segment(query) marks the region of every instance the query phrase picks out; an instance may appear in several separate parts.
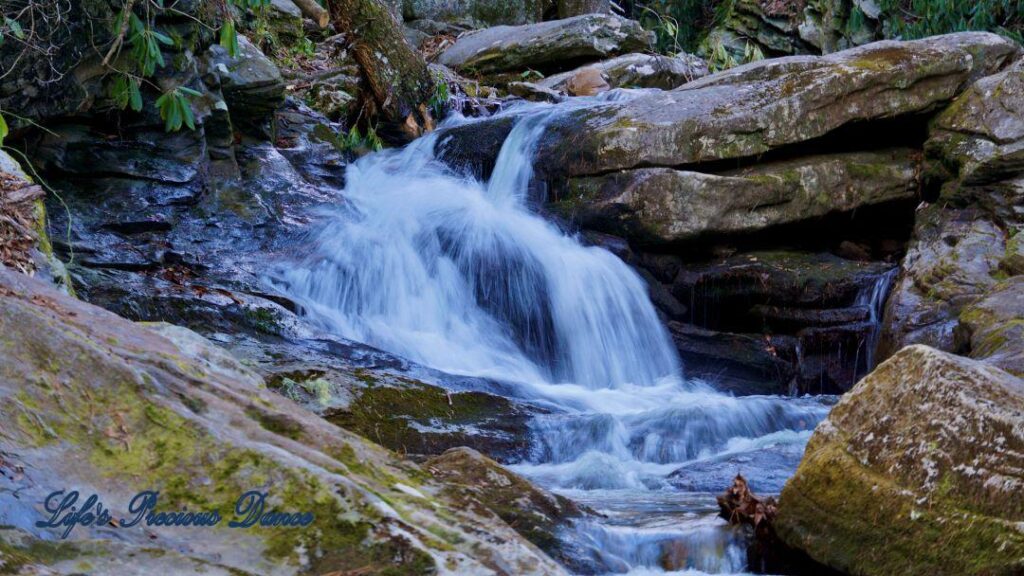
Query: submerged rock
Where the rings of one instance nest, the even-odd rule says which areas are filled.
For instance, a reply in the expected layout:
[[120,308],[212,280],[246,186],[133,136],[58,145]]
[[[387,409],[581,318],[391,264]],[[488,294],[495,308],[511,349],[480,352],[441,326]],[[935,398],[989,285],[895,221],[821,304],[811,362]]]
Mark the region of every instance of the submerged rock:
[[[418,468],[266,390],[257,375],[194,333],[165,325],[153,330],[66,296],[36,280],[0,269],[0,331],[3,335],[4,359],[0,366],[0,416],[6,425],[0,437],[0,544],[5,570],[48,570],[58,574],[89,572],[121,572],[124,557],[148,564],[151,559],[170,574],[188,572],[280,574],[356,571],[363,573],[434,574],[439,567],[465,574],[564,574],[564,570],[496,518],[462,507]],[[234,519],[235,500],[248,489],[268,492],[268,506],[275,510],[315,514],[309,528],[229,530],[196,528],[81,526],[72,530],[70,540],[58,540],[53,531],[34,525],[43,516],[42,503],[49,492],[75,487],[84,497],[96,492],[115,517],[128,516],[127,503],[140,488],[160,491],[157,511],[218,511],[223,518]]]
[[572,112],[550,126],[538,144],[538,173],[546,178],[579,176],[642,166],[677,166],[734,158],[752,157],[783,146],[818,138],[846,124],[925,112],[945,104],[958,95],[967,82],[995,72],[1017,56],[1020,48],[1010,40],[989,33],[959,33],[906,42],[885,41],[821,57],[795,57],[757,62],[697,80],[674,91],[655,93],[628,101]]
[[905,348],[883,364],[842,398],[811,438],[802,463],[781,494],[775,529],[788,545],[806,551],[813,559],[848,574],[1016,574],[1024,570],[1024,498],[1020,498],[1024,487],[1024,381],[997,368],[918,345]]
[[520,26],[498,26],[467,34],[459,38],[456,43],[440,55],[438,62],[461,71],[470,70],[483,73],[505,72],[532,69],[543,71],[562,70],[587,62],[634,51],[649,49],[651,35],[636,22],[611,15],[588,14],[571,18]]
[[620,235],[640,243],[666,243],[690,240],[707,235],[748,234],[776,226],[823,217],[829,213],[851,211],[870,205],[916,198],[918,186],[918,154],[909,148],[877,151],[813,156],[711,174],[662,168],[645,168],[616,172],[607,175],[570,179],[565,194],[557,197],[551,207],[585,227]]

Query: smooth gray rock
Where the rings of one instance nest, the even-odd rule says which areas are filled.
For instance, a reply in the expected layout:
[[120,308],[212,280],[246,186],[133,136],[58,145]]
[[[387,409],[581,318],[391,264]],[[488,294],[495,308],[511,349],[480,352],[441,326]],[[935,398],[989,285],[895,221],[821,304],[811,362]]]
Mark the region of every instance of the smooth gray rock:
[[625,55],[595,63],[570,71],[549,76],[537,82],[541,86],[555,90],[565,91],[566,84],[584,68],[595,68],[601,72],[611,88],[657,88],[669,90],[679,87],[688,82],[705,76],[709,73],[707,63],[697,56],[682,54],[674,57],[668,56],[636,53]]
[[649,49],[653,36],[636,22],[611,15],[589,14],[571,18],[518,26],[497,26],[464,35],[439,56],[438,63],[460,70],[473,70],[483,73],[492,73],[531,69],[544,71],[563,69],[577,65],[581,62],[598,60],[625,53]]

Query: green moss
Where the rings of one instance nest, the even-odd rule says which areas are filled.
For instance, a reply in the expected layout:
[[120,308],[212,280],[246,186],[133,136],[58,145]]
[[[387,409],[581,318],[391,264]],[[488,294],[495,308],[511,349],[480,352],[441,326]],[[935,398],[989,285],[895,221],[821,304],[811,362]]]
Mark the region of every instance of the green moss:
[[26,538],[24,543],[16,544],[5,540],[1,531],[0,534],[0,574],[22,574],[22,568],[34,565],[48,565],[82,556],[82,551],[74,543],[65,541],[51,542],[30,538]]
[[1010,574],[1024,567],[1024,536],[1008,523],[956,507],[955,499],[944,495],[955,493],[952,478],[923,504],[918,502],[918,496],[860,464],[840,447],[841,441],[822,445],[812,442],[798,471],[783,492],[776,529],[786,542],[805,550],[817,560],[845,572],[858,574]]
[[399,452],[438,453],[450,444],[453,436],[459,436],[458,431],[443,435],[425,434],[414,427],[414,422],[429,426],[437,422],[448,425],[471,424],[485,419],[505,416],[515,412],[512,406],[506,399],[479,392],[448,393],[443,389],[409,380],[398,386],[366,386],[345,410],[331,415],[326,418],[341,427],[355,432],[383,446]]

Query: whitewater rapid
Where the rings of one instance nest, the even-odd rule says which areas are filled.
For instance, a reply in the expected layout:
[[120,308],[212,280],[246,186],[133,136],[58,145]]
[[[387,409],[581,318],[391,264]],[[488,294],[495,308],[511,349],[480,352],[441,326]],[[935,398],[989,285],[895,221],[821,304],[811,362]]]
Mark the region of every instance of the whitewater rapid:
[[[714,391],[713,384],[685,380],[677,351],[649,298],[643,279],[613,254],[562,230],[530,209],[533,152],[546,124],[569,109],[635,96],[633,91],[619,91],[562,105],[524,104],[501,113],[517,119],[499,154],[492,176],[486,183],[446,165],[433,152],[448,127],[473,120],[456,117],[404,149],[383,151],[363,158],[348,167],[344,197],[348,204],[333,211],[312,239],[310,253],[279,272],[280,283],[322,327],[349,339],[363,342],[444,372],[482,377],[512,384],[522,398],[535,398],[559,409],[534,418],[531,424],[532,455],[512,468],[548,487],[635,511],[646,493],[672,491],[669,475],[689,465],[734,466],[747,453],[790,446],[798,454],[818,421],[827,414],[828,401],[774,397],[734,397]],[[574,536],[585,541],[608,571],[661,571],[657,557],[669,542],[684,542],[695,550],[684,569],[730,574],[745,569],[742,541],[712,514],[706,494],[697,508],[662,505],[659,512],[624,522],[582,523]]]

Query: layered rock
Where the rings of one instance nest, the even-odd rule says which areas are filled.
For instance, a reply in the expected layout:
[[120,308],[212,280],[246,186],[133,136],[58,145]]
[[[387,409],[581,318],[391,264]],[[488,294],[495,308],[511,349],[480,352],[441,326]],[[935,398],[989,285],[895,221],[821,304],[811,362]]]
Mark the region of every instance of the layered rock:
[[[28,277],[0,269],[0,324],[4,340],[4,362],[0,364],[0,413],[6,425],[0,436],[0,516],[3,520],[0,543],[5,569],[78,574],[86,564],[97,573],[122,572],[126,558],[173,573],[201,571],[219,574],[353,571],[373,573],[433,574],[439,567],[467,574],[564,574],[561,568],[492,515],[462,507],[412,465],[266,390],[260,377],[194,333],[173,326],[144,327],[64,295]],[[156,511],[215,511],[233,520],[235,500],[246,490],[266,490],[268,506],[276,510],[314,513],[307,529],[204,530],[201,539],[191,530],[155,526],[128,528],[79,526],[68,541],[34,523],[45,515],[41,504],[50,492],[75,487],[84,497],[96,492],[115,517],[128,516],[127,502],[141,487],[161,491]]]
[[905,345],[920,343],[947,351],[955,351],[955,331],[961,310],[996,284],[1000,260],[1005,252],[1005,238],[1001,229],[979,210],[946,210],[939,206],[931,206],[917,213],[914,237],[901,264],[900,278],[886,309],[886,330],[881,353],[886,357]]
[[1024,225],[1024,209],[1018,200],[1024,187],[1019,175],[1024,171],[1024,91],[1024,59],[1002,72],[979,80],[933,120],[925,151],[929,161],[929,179],[941,185],[941,199],[960,205],[972,204],[984,207],[1004,225]]
[[648,95],[621,103],[576,111],[550,126],[540,142],[538,172],[546,178],[579,176],[642,166],[676,166],[759,155],[776,148],[817,138],[847,124],[926,112],[951,101],[968,82],[997,71],[1018,55],[1019,47],[1007,39],[988,33],[960,33],[908,42],[880,42],[818,58],[796,57],[758,62],[694,81],[676,90]]
[[747,234],[790,223],[819,218],[831,213],[852,211],[870,205],[916,198],[918,186],[918,153],[907,148],[869,152],[813,156],[711,174],[662,168],[645,168],[615,172],[605,175],[570,179],[565,193],[556,198],[552,207],[586,227],[613,233],[641,243],[667,243],[691,240],[707,235]]
[[1019,496],[1024,488],[1024,381],[998,368],[917,345],[902,350],[849,391],[815,430],[799,468],[781,494],[775,529],[787,544],[806,551],[813,559],[848,574],[1014,574],[1024,570],[1024,500]]
[[679,263],[675,278],[668,284],[672,294],[687,310],[668,325],[682,357],[688,377],[704,379],[737,393],[837,393],[848,389],[873,366],[882,303],[892,269],[892,264],[849,261],[830,254],[776,251],[744,253],[711,264]]
[[544,72],[565,70],[580,64],[649,48],[651,37],[638,23],[615,16],[600,14],[589,14],[570,18],[520,26],[498,26],[470,33],[461,37],[438,57],[438,62],[461,71],[470,70],[482,73],[493,73],[534,69]]
[[567,85],[585,69],[596,69],[606,81],[609,88],[656,88],[670,90],[708,74],[707,63],[695,56],[684,54],[674,57],[639,53],[625,55],[595,63],[579,69],[548,76],[537,82],[542,86],[576,95]]

